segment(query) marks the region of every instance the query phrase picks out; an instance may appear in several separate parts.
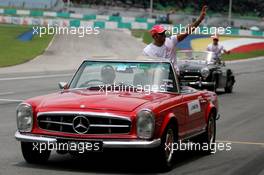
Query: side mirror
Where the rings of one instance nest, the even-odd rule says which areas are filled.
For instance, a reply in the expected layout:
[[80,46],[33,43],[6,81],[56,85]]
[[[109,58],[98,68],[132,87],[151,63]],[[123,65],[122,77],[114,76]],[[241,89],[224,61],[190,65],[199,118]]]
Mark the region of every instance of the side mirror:
[[68,89],[68,83],[64,82],[59,82],[58,84],[60,89]]

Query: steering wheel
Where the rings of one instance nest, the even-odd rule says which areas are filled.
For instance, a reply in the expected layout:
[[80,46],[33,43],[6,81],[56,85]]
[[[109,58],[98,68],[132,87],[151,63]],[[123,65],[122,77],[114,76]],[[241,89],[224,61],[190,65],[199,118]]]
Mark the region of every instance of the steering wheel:
[[97,79],[93,79],[89,80],[81,84],[80,87],[85,87],[91,82],[100,82],[105,83],[101,80]]

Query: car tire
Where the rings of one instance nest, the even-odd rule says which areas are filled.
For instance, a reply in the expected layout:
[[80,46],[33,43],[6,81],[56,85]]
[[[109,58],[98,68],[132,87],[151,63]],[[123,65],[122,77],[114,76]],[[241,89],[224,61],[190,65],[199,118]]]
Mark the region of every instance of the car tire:
[[206,132],[200,135],[197,139],[198,143],[202,146],[200,147],[203,148],[204,145],[206,145],[208,149],[203,149],[199,150],[203,153],[206,154],[213,154],[211,153],[215,152],[215,146],[216,128],[216,120],[213,114],[214,113],[211,113],[208,119],[206,130]]
[[[161,141],[161,145],[155,150],[155,154],[159,153],[158,154],[158,158],[156,159],[155,160],[161,171],[168,171],[172,169],[173,165],[174,155],[174,151],[172,148],[173,143],[177,143],[178,141],[177,130],[175,124],[171,122],[166,128],[162,136]],[[171,145],[171,149],[169,149],[165,146],[167,145]]]
[[217,79],[213,80],[213,85],[211,87],[210,86],[208,90],[214,92],[218,91],[217,90],[217,85],[218,87],[217,82],[217,80],[215,80]]
[[34,146],[32,142],[21,142],[21,148],[23,156],[26,161],[27,162],[31,164],[38,164],[47,162],[50,156],[51,152],[52,151],[46,150],[41,151],[34,149]]
[[229,77],[227,81],[225,89],[225,93],[232,93],[233,91],[234,78],[233,77]]

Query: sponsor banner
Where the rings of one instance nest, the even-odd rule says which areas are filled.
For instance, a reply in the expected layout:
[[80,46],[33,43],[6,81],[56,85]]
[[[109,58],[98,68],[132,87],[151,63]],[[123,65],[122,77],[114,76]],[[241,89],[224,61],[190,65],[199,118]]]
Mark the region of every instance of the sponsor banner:
[[1,24],[10,23],[9,21],[8,23],[6,18],[8,17],[4,16],[0,16],[0,22]]
[[108,29],[117,29],[118,27],[118,23],[116,22],[105,22],[105,28]]
[[155,23],[157,21],[155,19],[151,18],[147,18],[147,22],[150,23]]
[[21,19],[20,17],[12,17],[11,20],[12,25],[13,24],[20,25],[22,20]]
[[52,19],[52,23],[51,26],[61,26],[62,20],[58,19]]
[[21,24],[24,25],[32,25],[32,17],[25,17],[21,18]]
[[84,15],[83,14],[79,14],[71,13],[70,15],[70,19],[71,18],[83,19]]
[[131,24],[131,28],[134,29],[148,29],[147,23],[136,22],[132,22]]
[[57,17],[57,13],[55,12],[45,12],[44,11],[43,16],[52,17]]
[[63,19],[61,23],[63,27],[69,27],[70,25],[70,21],[66,19],[64,19],[64,21]]
[[28,10],[17,10],[16,14],[19,15],[30,15],[30,11]]
[[31,18],[32,23],[30,24],[38,26],[41,25],[41,19],[39,18]]
[[103,15],[96,15],[96,20],[101,21],[108,21],[109,20],[109,16]]
[[246,36],[251,36],[251,31],[249,30],[239,30],[239,35]]
[[8,16],[5,16],[6,22],[7,23],[11,24],[12,22],[12,17]]
[[135,22],[135,18],[131,17],[122,17],[122,22],[127,23]]
[[4,13],[4,9],[0,9],[0,14],[3,14]]
[[51,26],[53,24],[53,20],[51,19],[43,19],[42,24],[42,26],[49,26],[47,25]]
[[94,22],[92,21],[81,21],[80,24],[81,27],[92,27],[93,29],[94,26]]

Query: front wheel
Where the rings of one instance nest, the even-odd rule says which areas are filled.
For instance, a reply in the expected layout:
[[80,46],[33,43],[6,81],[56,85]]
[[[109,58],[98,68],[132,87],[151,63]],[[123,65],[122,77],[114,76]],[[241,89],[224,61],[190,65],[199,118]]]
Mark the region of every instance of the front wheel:
[[201,151],[206,154],[210,154],[214,152],[215,150],[215,145],[216,129],[216,121],[214,116],[213,113],[211,113],[208,120],[206,130],[207,131],[198,137],[198,141],[201,145],[202,147],[206,146],[204,147],[208,149],[204,149],[204,150],[202,149]]
[[232,93],[233,91],[234,78],[233,77],[229,77],[231,78],[228,78],[225,89],[226,94],[227,93]]
[[34,143],[30,142],[21,142],[21,147],[22,153],[24,158],[28,163],[33,164],[45,163],[49,159],[51,151],[47,150],[41,150],[34,146]]
[[177,143],[177,133],[176,126],[172,123],[170,123],[165,130],[165,131],[161,139],[161,145],[154,151],[158,154],[158,158],[156,159],[158,162],[160,169],[164,171],[168,171],[172,168],[173,162],[174,153],[173,146],[174,143]]

